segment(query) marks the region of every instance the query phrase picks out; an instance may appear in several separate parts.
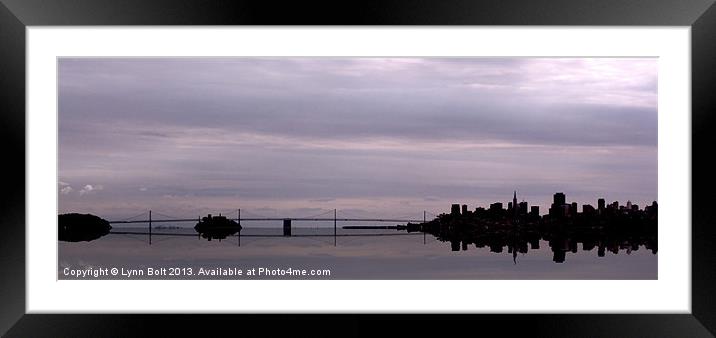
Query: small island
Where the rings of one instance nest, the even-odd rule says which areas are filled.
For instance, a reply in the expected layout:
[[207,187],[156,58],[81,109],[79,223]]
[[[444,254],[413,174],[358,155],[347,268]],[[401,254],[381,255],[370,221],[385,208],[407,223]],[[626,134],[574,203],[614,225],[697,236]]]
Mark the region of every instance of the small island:
[[97,239],[109,233],[112,227],[110,225],[108,221],[91,214],[67,213],[69,214],[60,214],[58,217],[58,239],[61,241],[73,242],[90,241]]
[[194,229],[204,238],[210,241],[213,239],[224,239],[229,236],[237,234],[243,228],[236,221],[228,219],[224,216],[213,216],[209,213],[208,216],[204,217],[195,225]]

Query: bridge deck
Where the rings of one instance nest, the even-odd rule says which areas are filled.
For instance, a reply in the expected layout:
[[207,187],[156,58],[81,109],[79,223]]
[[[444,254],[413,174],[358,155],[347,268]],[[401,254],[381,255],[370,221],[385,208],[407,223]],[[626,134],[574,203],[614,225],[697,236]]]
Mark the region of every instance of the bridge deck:
[[[285,220],[298,221],[326,221],[349,222],[389,222],[408,223],[406,222],[415,223],[422,223],[424,220],[396,219],[372,219],[350,218],[241,218],[240,221],[281,221]],[[200,220],[197,218],[193,218],[191,219],[161,219],[151,220],[151,222],[154,223],[179,222],[195,222]],[[110,224],[120,224],[143,223],[149,223],[150,220],[129,220],[131,221],[109,221]]]
[[[365,233],[361,234],[294,234],[288,237],[370,237],[391,236],[407,236],[422,235],[422,233]],[[236,234],[234,235],[229,235],[226,237],[253,237],[266,238],[275,237],[279,238],[288,236],[280,234]],[[195,233],[194,234],[188,233],[152,233],[151,236],[165,236],[188,237],[198,237],[199,235]],[[148,232],[111,231],[109,234],[124,235],[149,235]]]

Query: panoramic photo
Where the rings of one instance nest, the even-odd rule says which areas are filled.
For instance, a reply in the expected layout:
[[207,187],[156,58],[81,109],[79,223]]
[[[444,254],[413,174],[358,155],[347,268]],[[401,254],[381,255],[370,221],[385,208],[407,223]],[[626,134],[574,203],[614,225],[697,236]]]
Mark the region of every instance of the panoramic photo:
[[67,58],[58,58],[58,225],[57,279],[172,279],[501,280],[658,280],[658,149],[658,58],[414,57],[281,57]]

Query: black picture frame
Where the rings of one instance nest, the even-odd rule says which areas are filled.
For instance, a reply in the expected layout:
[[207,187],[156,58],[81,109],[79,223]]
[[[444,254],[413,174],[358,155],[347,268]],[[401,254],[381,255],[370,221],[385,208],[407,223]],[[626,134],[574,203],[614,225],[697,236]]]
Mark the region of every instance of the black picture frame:
[[[0,216],[0,331],[9,337],[141,336],[154,331],[164,336],[197,333],[208,335],[221,333],[235,335],[253,331],[262,336],[294,335],[298,332],[315,336],[343,336],[366,335],[380,324],[380,333],[405,335],[413,333],[446,335],[461,329],[470,334],[497,332],[555,337],[598,336],[651,336],[707,337],[716,334],[716,256],[711,249],[716,242],[716,219],[709,207],[713,200],[709,193],[714,181],[714,164],[710,159],[714,142],[714,87],[716,80],[716,7],[713,0],[686,1],[680,0],[579,0],[529,1],[523,0],[374,2],[364,1],[303,2],[166,0],[145,1],[79,0],[0,0],[0,123],[5,175]],[[30,26],[53,26],[57,25],[427,25],[508,25],[691,26],[692,108],[692,285],[691,314],[502,314],[432,316],[420,315],[387,316],[350,314],[317,316],[301,315],[173,315],[26,314],[25,299],[25,169],[25,27]],[[679,223],[666,226],[687,226]]]

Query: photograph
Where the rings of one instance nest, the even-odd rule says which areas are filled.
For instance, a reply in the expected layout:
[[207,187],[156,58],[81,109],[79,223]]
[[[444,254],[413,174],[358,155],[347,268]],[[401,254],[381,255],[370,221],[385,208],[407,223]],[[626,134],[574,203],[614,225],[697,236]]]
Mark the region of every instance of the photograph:
[[715,337],[716,323],[712,201],[714,104],[716,0],[480,1],[393,3],[274,3],[247,1],[0,0],[0,116],[6,165],[0,248],[0,337],[121,337],[164,336],[297,336],[446,335],[494,331],[511,336],[584,337]]
[[658,280],[658,99],[659,57],[415,57],[407,56],[77,57],[57,57],[57,280],[252,280]]

